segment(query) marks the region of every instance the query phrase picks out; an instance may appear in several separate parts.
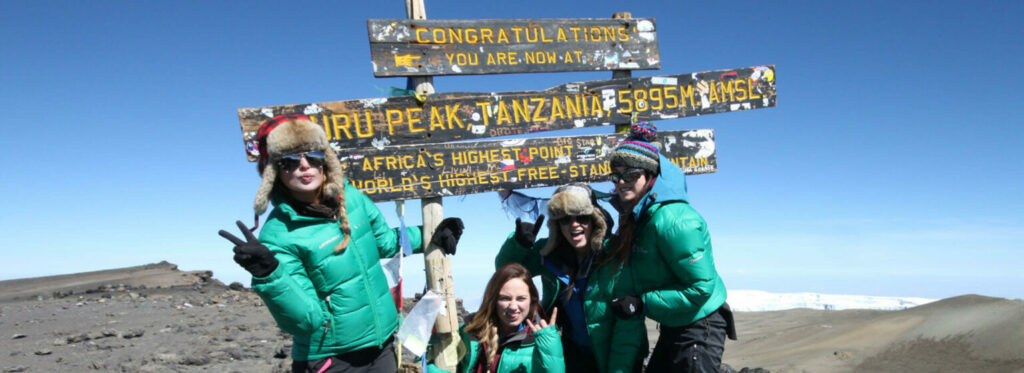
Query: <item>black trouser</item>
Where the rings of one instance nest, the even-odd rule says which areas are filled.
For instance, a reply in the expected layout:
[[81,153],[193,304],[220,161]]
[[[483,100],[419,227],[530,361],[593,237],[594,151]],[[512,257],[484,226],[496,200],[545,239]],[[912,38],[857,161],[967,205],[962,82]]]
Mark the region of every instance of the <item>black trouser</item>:
[[668,327],[660,324],[658,340],[649,360],[646,371],[651,373],[674,372],[719,372],[726,334],[727,323],[720,310],[717,310],[706,317],[686,326],[676,327]]
[[293,361],[292,368],[292,373],[337,373],[360,372],[383,373],[393,373],[397,371],[397,358],[395,354],[393,343],[394,337],[390,337],[380,348],[372,347],[358,350],[322,359],[306,361]]

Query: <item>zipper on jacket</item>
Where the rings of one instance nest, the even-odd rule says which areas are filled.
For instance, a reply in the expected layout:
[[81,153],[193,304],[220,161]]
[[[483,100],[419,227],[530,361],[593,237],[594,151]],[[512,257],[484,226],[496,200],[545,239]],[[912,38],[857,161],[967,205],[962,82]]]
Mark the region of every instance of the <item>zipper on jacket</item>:
[[331,324],[333,317],[333,310],[330,299],[330,295],[327,295],[325,299],[328,312],[328,316],[322,335],[320,345],[321,350],[325,340],[327,340],[327,335],[330,329]]
[[[368,297],[369,301],[368,303],[374,318],[374,322],[376,339],[378,342],[378,347],[383,346],[381,332],[381,327],[376,306],[376,299],[373,298],[373,294],[369,286],[368,274],[360,277],[364,286],[365,293]],[[364,258],[358,249],[354,252],[359,263],[359,268],[363,270],[366,268]]]

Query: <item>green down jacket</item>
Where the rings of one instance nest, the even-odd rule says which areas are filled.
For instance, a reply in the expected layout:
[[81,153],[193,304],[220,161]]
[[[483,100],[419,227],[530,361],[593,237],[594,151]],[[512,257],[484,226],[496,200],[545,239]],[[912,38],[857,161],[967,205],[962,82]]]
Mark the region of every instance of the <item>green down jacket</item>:
[[[629,261],[637,294],[642,294],[646,316],[669,327],[685,326],[705,317],[723,305],[727,296],[725,285],[715,269],[711,241],[706,222],[700,214],[690,206],[686,194],[685,173],[661,155],[660,161],[661,171],[652,188],[633,209],[633,216],[637,218],[632,251]],[[618,206],[617,197],[613,197],[612,204]]]
[[[266,277],[252,279],[252,287],[263,300],[280,328],[293,335],[292,358],[298,361],[314,360],[370,347],[380,347],[398,328],[398,314],[379,260],[391,257],[399,251],[398,230],[389,228],[376,205],[357,189],[346,183],[344,192],[351,233],[351,239],[347,248],[339,254],[334,254],[334,246],[343,237],[337,221],[331,219],[301,216],[282,198],[273,198],[274,208],[259,235],[259,240],[274,253],[280,265]],[[421,231],[418,227],[407,228],[412,248],[420,248],[422,244]]]
[[[560,338],[556,328],[551,325],[531,335],[526,327],[503,342],[501,348],[501,354],[496,373],[564,373],[565,369]],[[457,366],[457,373],[470,373],[478,362],[479,354],[479,341],[465,332],[464,326],[459,332],[466,352]],[[448,372],[431,364],[428,367],[428,373],[441,373]],[[533,322],[539,322],[538,318]]]
[[[611,301],[619,296],[635,294],[629,267],[612,263],[602,265],[593,270],[588,279],[586,291],[583,295],[584,310],[588,333],[590,337],[598,367],[601,373],[616,372],[633,372],[635,365],[647,355],[648,341],[643,317],[635,317],[623,320],[616,317],[610,307]],[[564,285],[550,269],[543,264],[540,251],[546,244],[547,238],[539,239],[529,250],[516,241],[513,233],[503,244],[495,260],[497,267],[513,262],[523,265],[535,276],[541,276],[542,284],[542,305],[548,315],[555,305],[556,295],[560,294]],[[566,311],[559,310],[560,316]]]

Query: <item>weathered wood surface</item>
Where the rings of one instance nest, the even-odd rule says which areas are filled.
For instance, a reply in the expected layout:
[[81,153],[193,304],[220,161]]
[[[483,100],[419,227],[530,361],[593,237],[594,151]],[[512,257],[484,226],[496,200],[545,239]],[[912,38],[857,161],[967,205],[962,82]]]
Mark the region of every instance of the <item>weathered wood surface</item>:
[[[401,200],[427,197],[460,195],[507,189],[517,189],[559,185],[574,181],[594,182],[607,180],[610,171],[607,157],[619,142],[627,137],[623,134],[598,135],[502,140],[395,146],[382,150],[372,148],[344,149],[338,153],[350,182],[375,201]],[[713,129],[679,131],[664,131],[657,133],[662,152],[688,174],[714,173],[717,168]]]
[[367,23],[374,74],[379,77],[392,76],[447,75],[643,69],[659,69],[660,65],[654,18],[625,19],[535,19],[447,20],[369,19]]
[[772,107],[776,105],[774,65],[753,67],[673,75],[568,83],[542,91],[483,93],[458,92],[430,94],[423,103],[409,96],[266,107],[244,108],[238,110],[244,140],[250,161],[256,160],[255,137],[259,124],[274,115],[304,113],[323,126],[334,148],[385,148],[398,145],[432,143],[523,134],[544,131],[627,123],[635,112],[638,120],[661,120],[743,110]]

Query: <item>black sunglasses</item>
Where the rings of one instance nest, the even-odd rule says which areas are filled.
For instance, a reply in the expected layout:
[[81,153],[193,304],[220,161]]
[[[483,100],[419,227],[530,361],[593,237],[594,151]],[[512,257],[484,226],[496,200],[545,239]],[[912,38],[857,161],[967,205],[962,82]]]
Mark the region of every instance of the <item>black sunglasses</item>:
[[627,183],[631,183],[635,181],[645,174],[646,171],[642,169],[638,169],[634,168],[621,173],[612,172],[609,176],[610,181],[614,183],[618,183],[619,181],[623,181]]
[[276,162],[282,171],[287,172],[291,172],[298,168],[303,157],[305,157],[308,163],[312,167],[316,167],[318,168],[323,166],[325,162],[325,157],[324,152],[316,151],[302,153],[288,154],[280,157]]
[[591,221],[591,216],[587,215],[570,215],[563,218],[559,220],[559,223],[567,225],[573,224],[575,222],[582,224],[589,224]]

